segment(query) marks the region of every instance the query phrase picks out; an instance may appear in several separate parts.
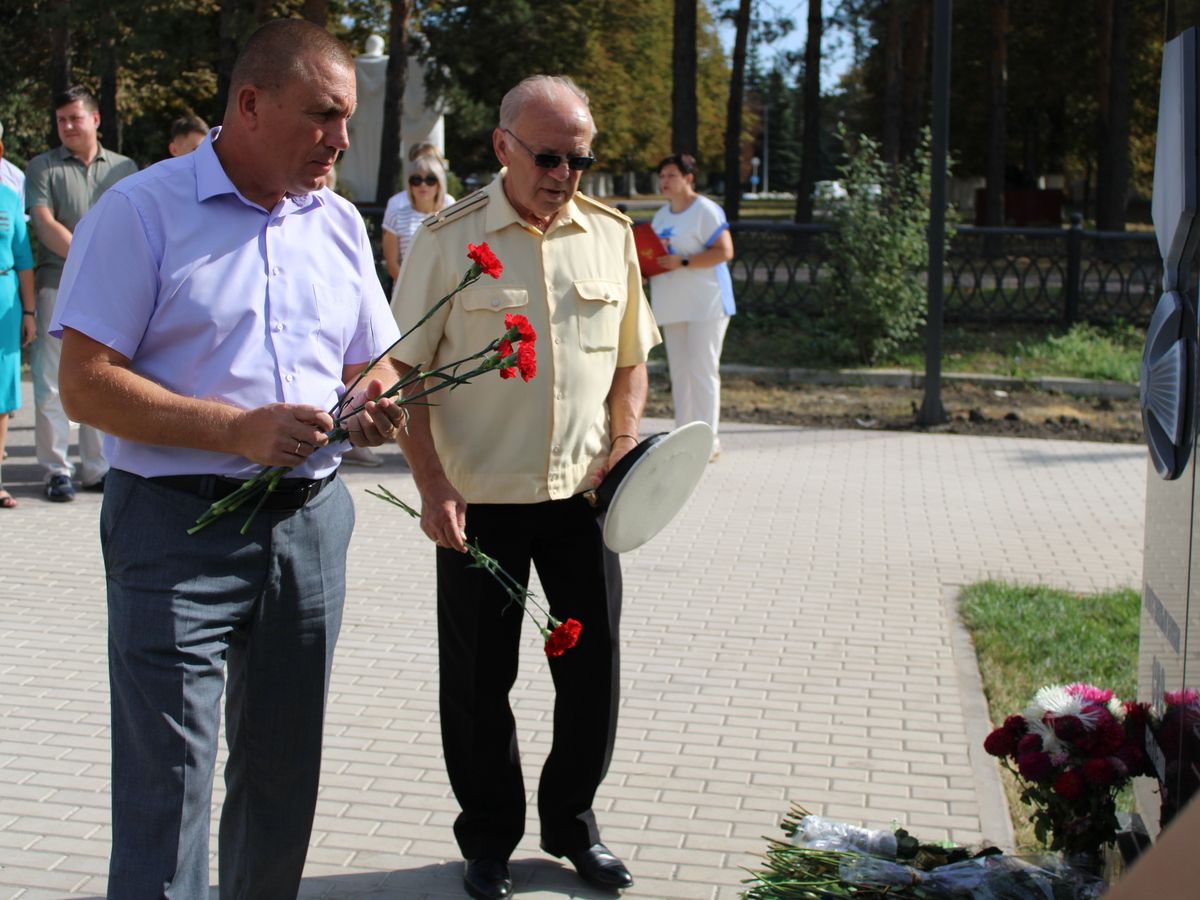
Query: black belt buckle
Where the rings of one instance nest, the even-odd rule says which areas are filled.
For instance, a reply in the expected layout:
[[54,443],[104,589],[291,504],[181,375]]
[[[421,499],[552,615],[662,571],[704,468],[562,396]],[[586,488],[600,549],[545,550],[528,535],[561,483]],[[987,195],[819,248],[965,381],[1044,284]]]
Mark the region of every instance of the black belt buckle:
[[[269,493],[264,500],[262,508],[268,511],[294,511],[302,508],[314,499],[337,476],[335,471],[321,480],[293,479],[283,479],[277,488]],[[206,475],[153,476],[147,480],[178,490],[186,492],[207,500],[220,500],[230,495],[242,485],[243,481],[222,476]]]

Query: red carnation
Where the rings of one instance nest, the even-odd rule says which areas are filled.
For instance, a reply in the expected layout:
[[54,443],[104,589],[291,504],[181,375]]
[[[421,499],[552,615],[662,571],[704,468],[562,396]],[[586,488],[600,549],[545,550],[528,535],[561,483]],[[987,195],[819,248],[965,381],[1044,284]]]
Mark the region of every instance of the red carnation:
[[486,274],[498,279],[501,275],[503,270],[503,265],[491,250],[488,244],[485,242],[478,245],[468,244],[468,256],[480,269],[482,274]]
[[1078,770],[1069,770],[1062,773],[1054,780],[1053,790],[1068,801],[1075,801],[1084,795],[1086,786],[1084,779]]
[[1048,753],[1042,752],[1035,752],[1018,756],[1017,762],[1020,775],[1028,781],[1039,782],[1046,780],[1053,774],[1054,766]]
[[1100,787],[1106,787],[1114,782],[1117,774],[1116,767],[1106,759],[1100,758],[1092,758],[1084,762],[1082,768],[1083,775],[1087,782],[1094,784]]
[[[497,345],[497,360],[501,363],[513,353],[513,349],[510,340],[506,338],[502,338]],[[515,368],[502,366],[499,371],[500,377],[504,379],[514,378],[516,372]]]
[[1024,735],[1028,729],[1028,724],[1023,715],[1010,715],[1004,720],[1003,727],[1011,733],[1017,739]]
[[1125,767],[1129,776],[1145,775],[1150,776],[1155,773],[1144,751],[1137,744],[1129,743],[1121,747],[1117,752],[1116,757]]
[[1124,708],[1126,716],[1126,726],[1132,729],[1137,729],[1143,727],[1149,720],[1150,710],[1148,704],[1134,701],[1128,701],[1124,703]]
[[505,329],[517,328],[518,332],[517,337],[520,341],[527,341],[531,343],[535,342],[537,337],[536,333],[525,316],[517,314],[505,314]]
[[1126,732],[1122,724],[1110,716],[1108,719],[1102,722],[1096,732],[1096,747],[1095,751],[1097,755],[1107,756],[1115,753],[1122,747],[1126,740]]
[[1013,753],[1017,744],[1011,732],[1006,727],[1001,727],[994,730],[985,738],[983,745],[986,752],[991,755],[998,757],[1006,757]]
[[564,651],[575,646],[578,640],[581,630],[581,624],[572,618],[568,618],[565,622],[558,624],[547,636],[544,649],[548,657],[560,657]]
[[1043,744],[1041,736],[1035,733],[1031,733],[1023,736],[1016,745],[1016,755],[1021,756],[1041,752]]
[[1066,715],[1053,718],[1051,722],[1052,727],[1055,734],[1060,740],[1067,741],[1071,741],[1077,738],[1084,730],[1083,724],[1078,717],[1071,715]]
[[534,344],[522,340],[518,347],[517,356],[517,364],[522,379],[526,382],[530,381],[536,374],[536,358]]

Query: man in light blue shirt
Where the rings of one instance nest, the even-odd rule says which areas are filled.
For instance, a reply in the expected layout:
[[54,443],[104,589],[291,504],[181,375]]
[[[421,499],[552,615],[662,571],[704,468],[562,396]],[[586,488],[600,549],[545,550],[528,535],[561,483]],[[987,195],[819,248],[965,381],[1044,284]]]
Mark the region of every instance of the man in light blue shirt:
[[[335,472],[346,444],[329,444],[330,406],[398,333],[382,292],[361,218],[354,207],[322,186],[347,140],[347,121],[356,103],[353,59],[337,39],[301,20],[277,20],[250,37],[233,72],[224,124],[193,153],[158,164],[113,186],[79,224],[65,268],[51,332],[63,338],[62,397],[71,416],[102,428],[111,465],[100,519],[107,575],[113,746],[113,837],[108,897],[208,897],[209,815],[225,661],[228,665],[226,798],[220,826],[220,892],[223,897],[294,898],[299,888],[316,801],[324,706],[345,589],[345,566],[354,508]],[[243,514],[230,515],[191,537],[186,531],[201,513],[264,465],[294,468],[242,535]],[[378,445],[395,436],[402,410],[389,400],[372,401],[396,375],[385,363],[362,380],[352,403],[370,401],[349,427],[354,445]]]

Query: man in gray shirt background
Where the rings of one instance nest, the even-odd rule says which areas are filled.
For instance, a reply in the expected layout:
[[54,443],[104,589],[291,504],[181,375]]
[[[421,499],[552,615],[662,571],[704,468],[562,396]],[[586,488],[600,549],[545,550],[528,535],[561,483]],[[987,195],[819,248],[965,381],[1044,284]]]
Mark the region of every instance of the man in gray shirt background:
[[[138,170],[135,162],[100,145],[97,133],[100,120],[98,100],[87,89],[75,85],[54,98],[57,133],[63,145],[30,159],[26,169],[25,202],[39,246],[35,279],[37,302],[37,336],[32,346],[31,357],[35,406],[35,440],[38,463],[45,469],[45,495],[50,501],[65,502],[76,498],[72,480],[73,468],[68,459],[70,423],[60,401],[58,371],[62,344],[46,333],[53,314],[62,270],[75,226],[109,186]],[[80,481],[84,490],[102,490],[108,467],[102,449],[102,433],[88,425],[79,425]]]

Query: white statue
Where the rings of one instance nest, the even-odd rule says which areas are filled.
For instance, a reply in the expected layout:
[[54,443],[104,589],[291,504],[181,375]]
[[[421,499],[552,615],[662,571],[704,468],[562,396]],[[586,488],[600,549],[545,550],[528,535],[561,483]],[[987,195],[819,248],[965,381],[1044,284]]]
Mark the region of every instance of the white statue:
[[[378,35],[372,35],[366,40],[365,53],[355,59],[357,86],[357,109],[348,126],[350,145],[339,163],[339,182],[347,194],[357,202],[372,202],[375,198],[377,183],[388,56],[383,54],[384,40]],[[444,117],[440,105],[426,106],[425,67],[411,54],[407,66],[398,167],[400,172],[407,147],[425,141],[432,143],[444,154]]]

